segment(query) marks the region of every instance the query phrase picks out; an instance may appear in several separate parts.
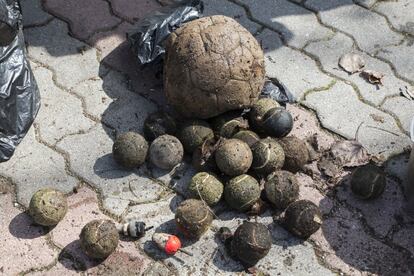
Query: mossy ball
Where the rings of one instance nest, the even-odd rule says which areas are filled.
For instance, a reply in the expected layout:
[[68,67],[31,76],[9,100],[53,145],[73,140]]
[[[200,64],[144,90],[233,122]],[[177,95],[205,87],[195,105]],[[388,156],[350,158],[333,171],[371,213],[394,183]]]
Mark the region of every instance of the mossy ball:
[[278,209],[285,209],[289,204],[293,202],[298,198],[299,194],[299,184],[297,179],[295,175],[290,172],[286,171],[276,171],[270,175],[266,180],[265,185],[265,191],[267,199]]
[[225,186],[224,193],[225,200],[230,207],[237,210],[242,212],[247,211],[255,204],[260,197],[261,192],[259,184],[257,180],[251,176],[244,174],[231,179]]
[[252,152],[249,146],[244,142],[240,140],[236,139],[228,139],[223,142],[217,149],[215,153],[215,157],[216,163],[218,167],[221,171],[227,175],[231,176],[235,176],[240,175],[248,171],[252,163]]
[[214,134],[212,129],[209,124],[205,121],[199,120],[191,120],[183,123],[180,127],[178,133],[178,137],[182,143],[186,152],[192,154],[197,147],[202,145],[205,140],[213,138]]
[[184,151],[183,147],[180,141],[176,137],[169,135],[162,135],[153,141],[150,147],[149,154],[151,163],[155,165],[156,167],[167,170],[170,170],[180,163],[183,159]]
[[238,139],[245,142],[246,143],[251,147],[257,142],[261,139],[260,138],[255,132],[248,130],[243,130],[238,132],[231,138],[236,139]]
[[215,156],[214,154],[216,149],[216,145],[217,141],[213,138],[214,139],[209,139],[207,140],[193,152],[192,160],[192,164],[194,168],[198,171],[217,172],[218,168],[215,161]]
[[171,116],[164,112],[156,112],[149,115],[146,119],[144,123],[143,129],[145,138],[152,141],[158,137],[164,135],[164,134],[175,135],[177,128],[175,120]]
[[199,239],[209,228],[213,220],[213,215],[209,208],[205,203],[200,200],[194,199],[189,199],[184,201],[177,207],[175,216],[175,220],[179,229],[183,232],[183,234],[189,238],[194,239]]
[[321,213],[319,209],[315,204],[310,201],[306,200],[300,200],[290,204],[285,212],[284,223],[288,230],[293,234],[301,238],[307,238],[317,231],[320,227],[322,223],[322,217]]
[[97,259],[105,259],[112,253],[116,250],[119,240],[119,235],[115,225],[113,221],[107,220],[93,220],[86,224],[83,228],[80,235],[80,239],[81,247],[85,254],[92,258]]
[[289,137],[285,137],[277,141],[281,145],[283,149],[285,154],[285,158],[284,169],[294,173],[303,170],[304,166],[309,162],[310,158],[309,152],[305,142],[297,137],[291,136]]
[[383,192],[385,188],[386,184],[386,177],[384,171],[380,168],[372,164],[368,164],[363,166],[356,169],[353,173],[351,177],[351,189],[353,193],[362,199],[374,199],[379,197]]
[[219,137],[228,138],[232,138],[235,134],[241,130],[247,129],[249,128],[248,121],[241,116],[241,112],[234,111],[232,112],[224,113],[214,118],[212,123],[215,134]]
[[263,120],[263,128],[265,133],[270,136],[278,138],[284,137],[288,135],[291,131],[293,127],[293,119],[291,115],[288,111],[283,108],[272,108],[264,115]]
[[217,204],[220,200],[223,194],[224,186],[222,182],[213,175],[209,173],[205,172],[200,172],[193,176],[189,185],[188,189],[192,197],[203,200],[210,206]]
[[270,98],[261,98],[253,104],[249,113],[249,119],[250,123],[255,129],[259,131],[262,127],[263,121],[264,116],[270,109],[280,107],[279,103],[276,101]]
[[52,226],[56,225],[63,219],[67,212],[68,208],[66,197],[62,192],[50,188],[46,188],[37,191],[32,197],[29,206],[29,213],[33,219],[35,223],[44,226]]
[[112,149],[114,160],[120,165],[126,168],[135,168],[141,166],[145,162],[148,150],[148,144],[146,140],[140,134],[133,132],[127,132],[119,135],[116,139]]
[[244,221],[243,224],[238,227],[234,234],[233,238],[231,242],[231,250],[234,255],[245,265],[250,267],[255,265],[259,261],[267,255],[271,248],[272,242],[272,237],[270,232],[268,228],[263,224],[255,222]]
[[279,143],[275,139],[271,138],[265,138],[254,144],[252,148],[253,160],[252,165],[252,169],[257,173],[261,175],[267,175],[273,172],[282,168],[284,164],[285,160],[285,155],[283,149]]

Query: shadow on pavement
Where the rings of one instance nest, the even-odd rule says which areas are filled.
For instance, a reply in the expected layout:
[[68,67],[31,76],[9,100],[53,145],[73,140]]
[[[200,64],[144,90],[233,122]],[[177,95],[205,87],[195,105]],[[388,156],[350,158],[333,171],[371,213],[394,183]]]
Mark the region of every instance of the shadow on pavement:
[[53,228],[46,227],[40,226],[35,224],[30,216],[27,213],[23,212],[14,217],[11,221],[9,225],[9,232],[15,237],[21,239],[34,239],[45,235],[49,233]]

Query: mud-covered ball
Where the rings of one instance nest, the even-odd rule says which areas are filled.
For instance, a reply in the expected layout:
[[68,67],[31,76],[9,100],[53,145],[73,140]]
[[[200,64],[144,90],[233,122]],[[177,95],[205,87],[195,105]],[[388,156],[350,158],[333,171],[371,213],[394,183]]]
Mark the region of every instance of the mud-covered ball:
[[267,175],[273,172],[273,171],[281,169],[283,167],[285,160],[285,155],[283,149],[279,143],[274,139],[269,137],[261,140],[253,145],[252,150],[253,157],[252,168],[255,172],[261,175]]
[[252,163],[253,158],[251,149],[246,143],[240,140],[236,139],[228,139],[223,142],[218,148],[215,153],[215,157],[216,163],[220,171],[230,176],[235,176],[240,175],[248,171]]
[[272,108],[264,115],[263,120],[263,126],[264,132],[270,136],[279,138],[287,136],[291,131],[293,127],[293,120],[292,116],[288,111],[283,108]]
[[242,212],[250,210],[260,197],[261,192],[259,184],[257,180],[253,177],[249,175],[244,174],[231,179],[225,186],[224,195],[226,203],[232,208]]
[[178,227],[183,233],[186,236],[193,239],[199,239],[209,228],[213,220],[213,215],[209,208],[205,203],[200,200],[194,199],[189,199],[184,201],[177,207],[175,216],[175,220]]
[[386,178],[385,174],[383,170],[377,166],[372,164],[368,164],[363,166],[356,169],[353,173],[351,177],[351,189],[353,193],[362,199],[374,199],[379,197],[383,192],[385,188],[386,184]]
[[285,158],[284,169],[294,173],[303,170],[304,166],[309,162],[310,158],[309,151],[304,141],[298,138],[293,136],[288,136],[290,137],[285,137],[277,141],[281,145],[283,149],[285,154]]
[[90,257],[96,259],[105,259],[112,253],[116,250],[119,240],[119,235],[115,225],[113,221],[107,220],[93,220],[86,224],[83,228],[80,235],[80,241],[82,250]]
[[183,159],[184,151],[183,147],[180,141],[176,137],[169,135],[162,135],[153,141],[150,147],[149,154],[151,163],[155,165],[156,167],[167,170],[170,170],[180,163]]
[[255,130],[260,131],[262,127],[263,123],[264,116],[270,109],[280,107],[279,103],[276,101],[270,98],[261,98],[253,104],[249,113],[249,119],[250,123]]
[[205,172],[200,172],[193,176],[189,185],[188,189],[192,197],[203,200],[210,206],[217,204],[220,200],[222,196],[224,188],[223,184],[217,177],[212,174]]
[[214,137],[213,131],[209,124],[205,121],[199,120],[190,120],[184,122],[179,128],[177,136],[182,143],[184,148],[187,153],[193,153],[196,148],[202,145],[204,141],[205,141]]
[[232,138],[241,140],[242,141],[243,141],[249,145],[249,147],[251,147],[257,142],[261,139],[260,138],[255,132],[248,130],[244,130],[237,132]]
[[240,112],[232,111],[233,112],[228,112],[220,115],[213,119],[212,125],[215,133],[217,137],[231,138],[238,132],[241,130],[248,129],[249,127],[248,121],[243,118],[240,114]]
[[234,234],[233,238],[231,242],[231,250],[234,256],[238,259],[245,265],[250,267],[255,265],[259,261],[267,255],[271,248],[272,242],[272,237],[270,232],[268,228],[263,224],[255,222],[244,221],[243,224],[238,227]]
[[290,172],[280,170],[282,171],[277,171],[268,176],[265,183],[265,191],[267,199],[278,209],[285,209],[289,204],[293,202],[298,198],[299,194],[299,184],[297,179],[295,175]]
[[63,219],[67,212],[68,208],[66,196],[61,192],[50,188],[46,188],[37,191],[32,197],[29,206],[29,213],[33,219],[35,223],[44,226],[52,226],[56,225]]
[[164,135],[164,134],[175,135],[177,128],[175,119],[166,113],[164,112],[156,112],[149,115],[146,119],[143,127],[144,135],[147,140],[152,141],[158,137]]
[[322,223],[322,217],[321,213],[319,209],[315,204],[310,201],[306,200],[300,200],[290,204],[285,212],[284,223],[287,229],[293,234],[301,238],[307,238],[317,231],[320,227]]
[[148,151],[148,144],[144,137],[137,133],[133,132],[127,132],[119,135],[116,139],[112,149],[114,160],[120,165],[126,168],[135,168],[141,166],[145,162]]
[[198,171],[215,172],[219,171],[215,161],[215,154],[217,143],[217,141],[213,138],[214,139],[209,139],[207,140],[193,152],[192,161],[192,163],[193,167]]

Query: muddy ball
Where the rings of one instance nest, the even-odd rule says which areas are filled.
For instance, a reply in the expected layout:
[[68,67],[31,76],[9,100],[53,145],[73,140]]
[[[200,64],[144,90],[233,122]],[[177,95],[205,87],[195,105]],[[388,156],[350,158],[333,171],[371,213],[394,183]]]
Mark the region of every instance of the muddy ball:
[[218,137],[231,138],[238,132],[241,130],[248,129],[249,125],[248,126],[248,121],[241,117],[240,112],[234,111],[236,112],[231,112],[225,113],[213,119],[213,128],[215,133]]
[[279,103],[276,101],[272,99],[268,98],[262,98],[255,102],[251,108],[249,115],[249,119],[250,123],[255,129],[259,131],[262,127],[264,115],[271,109],[273,108],[280,107]]
[[216,163],[219,169],[224,173],[230,176],[235,176],[240,175],[248,171],[252,163],[252,152],[249,146],[244,142],[240,140],[236,139],[230,139],[224,141],[218,148],[215,154]]
[[200,120],[193,120],[189,121],[186,121],[180,128],[178,132],[178,137],[182,143],[186,152],[189,153],[193,153],[196,148],[202,145],[204,141],[210,139],[214,137],[213,131],[208,123],[204,121]]
[[271,233],[265,225],[260,223],[244,221],[243,224],[238,227],[234,234],[231,244],[231,250],[236,257],[244,264],[250,267],[255,265],[258,261],[265,257],[271,249],[272,241]]
[[297,179],[295,175],[287,171],[276,171],[270,175],[266,180],[265,185],[265,190],[267,199],[278,209],[285,209],[289,204],[293,202],[298,198],[299,194],[299,184]]
[[209,228],[213,220],[213,216],[210,210],[207,205],[200,200],[194,199],[189,199],[184,201],[180,204],[176,210],[175,220],[179,229],[188,237],[194,239],[199,239]]
[[357,168],[353,173],[351,179],[351,189],[354,194],[363,199],[374,199],[379,197],[383,192],[385,188],[386,182],[386,177],[384,171],[380,168],[372,164],[370,164]]
[[252,150],[253,156],[252,169],[256,172],[261,175],[267,175],[273,172],[273,171],[281,169],[283,167],[285,159],[285,155],[283,149],[279,143],[272,138],[265,138],[253,145]]
[[295,173],[299,171],[303,170],[304,166],[309,162],[310,158],[309,152],[305,142],[297,137],[289,136],[291,137],[285,137],[277,141],[282,147],[284,151],[285,155],[285,159],[284,168],[289,171]]
[[293,234],[301,238],[307,238],[317,231],[320,227],[322,223],[322,217],[321,213],[319,209],[315,204],[310,201],[306,200],[300,200],[290,204],[285,212],[284,223],[287,229]]
[[113,146],[113,156],[116,162],[120,165],[126,168],[135,168],[142,165],[145,162],[148,150],[148,144],[146,140],[140,134],[133,132],[127,132],[122,134],[117,137]]
[[291,115],[288,111],[283,108],[272,108],[264,115],[263,122],[263,128],[266,134],[270,135],[270,136],[279,138],[287,136],[293,128],[293,119]]
[[198,173],[192,178],[188,188],[190,193],[192,197],[200,199],[204,201],[211,206],[217,204],[220,200],[223,194],[224,186],[222,182],[213,175],[209,173],[205,172]]
[[56,225],[63,219],[67,212],[68,207],[67,202],[65,195],[61,192],[50,188],[46,188],[37,191],[32,197],[29,206],[29,213],[33,219],[35,223],[45,226],[52,226]]
[[198,171],[217,172],[218,168],[216,164],[214,156],[216,148],[216,143],[217,143],[215,139],[208,139],[200,146],[193,152],[192,160],[192,164],[194,168]]
[[260,197],[261,192],[259,184],[257,180],[251,176],[245,174],[236,177],[230,180],[225,187],[224,194],[225,200],[230,207],[237,210],[242,212],[250,210],[253,205],[257,202]]
[[80,235],[80,239],[81,247],[86,254],[90,257],[96,259],[103,259],[107,258],[110,254],[114,252],[117,247],[119,240],[119,235],[115,225],[112,221],[108,220],[93,220],[85,225],[82,230]]
[[180,141],[176,137],[169,135],[162,135],[153,141],[150,147],[149,154],[151,163],[161,169],[170,170],[180,163],[182,161],[184,153],[183,147]]
[[146,119],[144,123],[143,129],[145,138],[152,141],[158,137],[164,135],[164,134],[175,135],[176,131],[176,124],[175,120],[171,116],[164,112],[156,112],[149,115]]
[[243,141],[249,145],[249,147],[251,147],[257,142],[261,139],[260,138],[255,132],[248,130],[244,130],[237,132],[232,138],[241,140],[242,141]]

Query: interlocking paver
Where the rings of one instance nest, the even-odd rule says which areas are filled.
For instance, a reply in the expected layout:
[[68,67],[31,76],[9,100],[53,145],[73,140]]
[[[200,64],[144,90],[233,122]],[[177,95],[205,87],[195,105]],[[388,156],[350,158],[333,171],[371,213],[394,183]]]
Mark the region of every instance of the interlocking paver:
[[53,18],[52,16],[42,10],[41,0],[21,0],[20,2],[22,10],[23,18],[23,25],[25,28],[43,24],[47,23],[47,22]]
[[409,0],[400,0],[398,1],[378,1],[378,5],[375,5],[374,9],[384,15],[389,20],[393,27],[401,31],[414,35],[414,16],[413,18],[414,10],[414,3]]
[[367,8],[371,8],[377,1],[378,0],[355,0],[354,2],[359,4]]
[[413,43],[409,40],[405,40],[402,44],[394,46],[385,47],[378,50],[377,56],[378,56],[392,63],[397,73],[402,76],[414,83],[414,71],[411,69],[414,68],[414,59],[410,58],[414,55],[414,50]]
[[57,261],[55,265],[49,269],[36,271],[38,269],[35,267],[33,272],[30,272],[26,275],[35,276],[52,276],[61,275],[70,276],[79,275],[79,273],[75,271],[77,268],[78,270],[77,265],[74,261],[69,258],[59,256],[59,261]]
[[131,22],[141,19],[157,10],[159,10],[161,6],[156,0],[137,0],[133,1],[127,0],[110,0],[111,5],[115,14]]
[[413,120],[414,116],[414,101],[400,96],[401,97],[393,97],[386,100],[382,106],[384,109],[398,117],[404,129],[408,132],[410,131],[411,121]]
[[412,238],[414,234],[414,229],[412,225],[401,229],[395,233],[394,232],[393,238],[393,242],[394,242],[404,248],[405,248],[411,252],[411,254],[414,254],[414,246],[412,242]]

